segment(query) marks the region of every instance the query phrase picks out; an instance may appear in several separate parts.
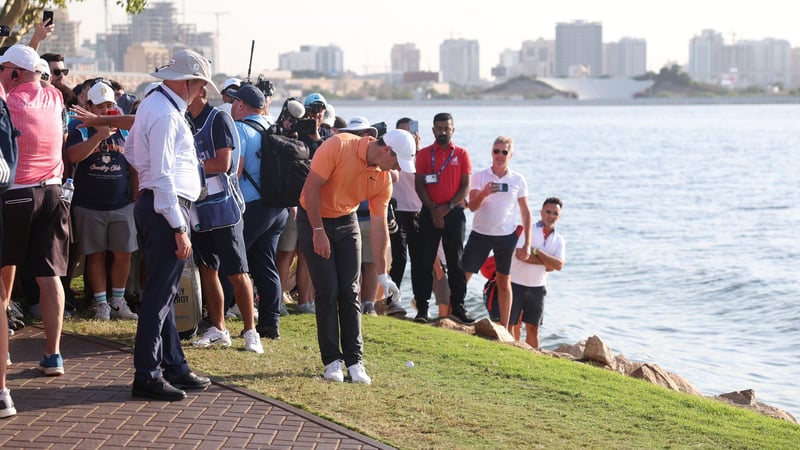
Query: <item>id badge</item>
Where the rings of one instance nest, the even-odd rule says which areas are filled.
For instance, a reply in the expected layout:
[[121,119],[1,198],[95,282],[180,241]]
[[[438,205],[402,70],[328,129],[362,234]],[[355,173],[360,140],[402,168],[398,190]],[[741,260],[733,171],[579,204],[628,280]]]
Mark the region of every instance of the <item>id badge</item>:
[[426,174],[424,180],[425,184],[434,184],[439,182],[438,174]]

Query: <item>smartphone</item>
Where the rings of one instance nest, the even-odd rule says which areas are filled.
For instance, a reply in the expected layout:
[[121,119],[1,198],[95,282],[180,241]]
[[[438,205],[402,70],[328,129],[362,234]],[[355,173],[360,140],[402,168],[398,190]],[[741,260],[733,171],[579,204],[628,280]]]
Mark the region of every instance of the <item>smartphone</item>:
[[45,10],[43,12],[43,22],[47,25],[54,24],[53,19],[53,11]]
[[419,131],[419,123],[417,120],[413,120],[409,122],[409,132],[412,134],[417,134]]
[[508,192],[509,186],[507,183],[498,183],[499,189],[498,191],[501,192]]

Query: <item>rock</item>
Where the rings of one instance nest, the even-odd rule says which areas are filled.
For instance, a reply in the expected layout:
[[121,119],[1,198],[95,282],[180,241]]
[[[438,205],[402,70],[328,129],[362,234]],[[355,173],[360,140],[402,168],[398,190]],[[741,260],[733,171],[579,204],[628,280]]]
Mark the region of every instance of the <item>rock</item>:
[[712,397],[713,399],[734,405],[740,407],[765,415],[797,424],[798,422],[796,418],[786,411],[774,407],[757,401],[755,393],[751,388],[746,390],[736,391],[722,394]]
[[633,362],[628,359],[622,354],[618,354],[615,358],[616,364],[616,371],[624,375],[630,375],[634,371],[640,367],[644,363],[637,362]]
[[651,383],[665,387],[669,389],[694,395],[701,395],[687,380],[675,374],[669,372],[661,368],[657,364],[644,363],[629,375],[634,378],[642,379]]
[[562,344],[557,347],[553,352],[563,354],[565,353],[571,355],[575,359],[580,359],[584,357],[584,350],[586,342],[587,341],[583,340],[576,344]]
[[724,400],[731,403],[741,406],[755,406],[757,402],[756,403],[755,392],[751,389],[746,389],[748,390],[736,391],[718,395],[717,397],[721,400]]
[[508,330],[503,326],[493,322],[487,318],[484,318],[474,324],[475,334],[492,339],[494,339],[504,343],[512,343],[516,341]]
[[447,318],[443,318],[436,322],[435,326],[446,329],[463,332],[469,334],[475,334],[475,329],[474,325],[467,325],[456,322],[454,320]]
[[599,362],[605,366],[609,366],[612,370],[616,370],[616,361],[613,354],[608,346],[597,336],[591,336],[586,342],[583,354],[583,358]]

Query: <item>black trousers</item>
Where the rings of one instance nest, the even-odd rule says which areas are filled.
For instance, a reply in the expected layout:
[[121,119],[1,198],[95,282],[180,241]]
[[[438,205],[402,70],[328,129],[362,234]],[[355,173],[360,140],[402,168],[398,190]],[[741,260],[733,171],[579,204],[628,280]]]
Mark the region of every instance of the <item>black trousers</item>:
[[462,207],[456,207],[447,214],[444,219],[444,229],[439,229],[434,227],[429,211],[423,209],[419,216],[419,225],[421,241],[420,259],[419,264],[412,263],[412,272],[413,288],[418,310],[422,312],[427,312],[432,289],[433,279],[432,267],[441,241],[445,255],[448,272],[448,282],[450,290],[450,304],[463,306],[466,294],[466,276],[462,264],[462,260],[466,227],[466,218]]

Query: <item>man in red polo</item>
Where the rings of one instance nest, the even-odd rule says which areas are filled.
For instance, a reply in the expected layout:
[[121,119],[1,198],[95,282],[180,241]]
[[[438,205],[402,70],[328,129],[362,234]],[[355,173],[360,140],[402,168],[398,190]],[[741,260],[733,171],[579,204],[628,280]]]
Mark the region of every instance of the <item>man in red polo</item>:
[[433,278],[432,269],[440,240],[443,247],[448,270],[448,281],[451,293],[450,300],[452,317],[463,323],[471,324],[474,320],[465,309],[464,302],[466,291],[466,277],[462,265],[463,244],[466,230],[466,218],[464,212],[463,203],[468,193],[471,180],[471,162],[467,150],[452,143],[451,139],[455,130],[452,116],[448,113],[439,113],[434,117],[432,130],[435,137],[435,143],[420,150],[416,158],[415,190],[423,204],[419,219],[422,242],[421,263],[412,267],[413,288],[418,313],[414,321],[427,322],[428,302],[431,294]]

